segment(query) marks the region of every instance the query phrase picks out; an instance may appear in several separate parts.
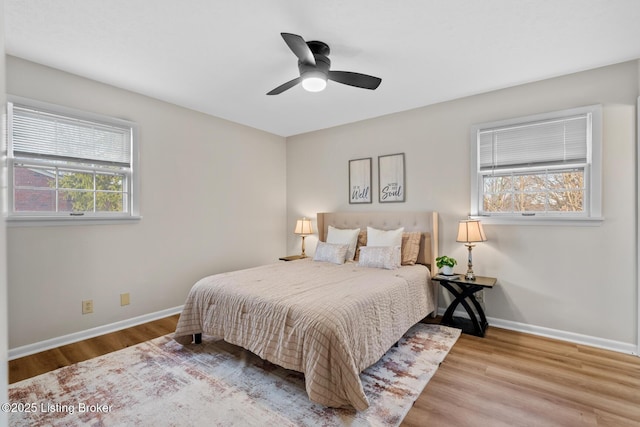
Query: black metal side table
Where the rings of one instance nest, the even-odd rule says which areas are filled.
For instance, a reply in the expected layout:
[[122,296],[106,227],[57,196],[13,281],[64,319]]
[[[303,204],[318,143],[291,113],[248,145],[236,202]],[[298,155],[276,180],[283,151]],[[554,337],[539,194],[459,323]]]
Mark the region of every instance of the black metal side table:
[[[455,298],[447,308],[441,321],[443,325],[459,328],[465,333],[481,337],[485,335],[488,324],[483,308],[474,295],[477,292],[484,289],[491,289],[496,283],[498,279],[490,277],[476,276],[476,280],[465,280],[464,275],[460,275],[456,278],[451,278],[441,275],[436,275],[431,279],[436,281],[450,292]],[[461,303],[469,316],[469,319],[454,317],[454,313],[456,309]]]

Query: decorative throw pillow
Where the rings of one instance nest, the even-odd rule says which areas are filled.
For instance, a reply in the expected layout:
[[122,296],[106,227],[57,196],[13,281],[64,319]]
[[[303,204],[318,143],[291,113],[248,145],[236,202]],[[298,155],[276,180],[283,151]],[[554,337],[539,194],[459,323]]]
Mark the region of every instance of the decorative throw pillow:
[[402,261],[401,262],[402,265],[413,265],[417,262],[418,254],[419,256],[420,241],[422,237],[422,233],[418,231],[414,232],[407,232],[403,233],[402,237],[401,256]]
[[402,246],[402,235],[404,231],[404,227],[399,228],[394,230],[381,230],[370,227],[367,227],[367,246]]
[[360,229],[339,229],[329,225],[326,241],[326,243],[339,244],[345,244],[349,245],[347,253],[346,260],[353,260],[354,258],[358,236]]
[[360,248],[359,266],[366,267],[390,269],[396,269],[400,267],[401,263],[401,247],[399,246],[364,246]]
[[322,242],[318,242],[315,252],[313,260],[315,261],[330,262],[336,264],[344,264],[346,256],[349,246],[345,244],[334,244]]

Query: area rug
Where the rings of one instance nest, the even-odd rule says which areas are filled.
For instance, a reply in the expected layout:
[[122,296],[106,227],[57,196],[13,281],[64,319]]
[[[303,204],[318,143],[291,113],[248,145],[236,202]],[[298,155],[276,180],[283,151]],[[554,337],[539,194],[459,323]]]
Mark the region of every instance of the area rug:
[[169,335],[93,359],[53,371],[9,386],[9,402],[1,408],[9,414],[10,426],[183,426],[188,425],[235,426],[398,426],[461,334],[459,330],[438,325],[417,324],[379,361],[360,375],[370,406],[366,411],[328,408],[309,401],[304,386],[304,375],[269,363],[241,348],[205,337],[202,344],[182,346],[171,339]]

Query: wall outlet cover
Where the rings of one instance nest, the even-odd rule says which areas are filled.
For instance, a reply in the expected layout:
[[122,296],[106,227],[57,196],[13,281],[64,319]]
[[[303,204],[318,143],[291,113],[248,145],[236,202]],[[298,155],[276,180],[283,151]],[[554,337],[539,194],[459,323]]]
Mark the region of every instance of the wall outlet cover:
[[88,314],[93,313],[93,300],[83,300],[82,303],[82,314]]
[[121,306],[125,306],[130,304],[130,294],[128,293],[122,293],[124,294],[120,294],[120,304]]

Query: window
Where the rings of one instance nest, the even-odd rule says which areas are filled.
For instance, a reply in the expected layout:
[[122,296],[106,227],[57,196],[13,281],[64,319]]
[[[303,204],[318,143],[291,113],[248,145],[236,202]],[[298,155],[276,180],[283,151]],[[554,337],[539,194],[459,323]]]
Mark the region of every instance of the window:
[[471,215],[497,222],[527,221],[532,222],[601,219],[601,106],[591,106],[473,126],[471,134]]
[[127,121],[91,114],[62,107],[19,98],[10,98],[8,105],[9,193],[10,219],[115,219],[132,218],[138,215],[136,186],[137,172],[137,147],[135,139],[135,125]]

